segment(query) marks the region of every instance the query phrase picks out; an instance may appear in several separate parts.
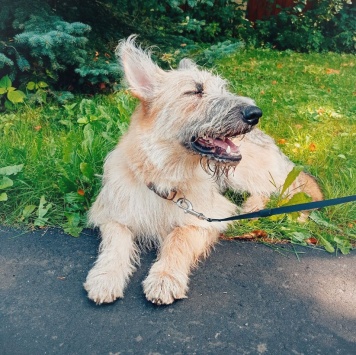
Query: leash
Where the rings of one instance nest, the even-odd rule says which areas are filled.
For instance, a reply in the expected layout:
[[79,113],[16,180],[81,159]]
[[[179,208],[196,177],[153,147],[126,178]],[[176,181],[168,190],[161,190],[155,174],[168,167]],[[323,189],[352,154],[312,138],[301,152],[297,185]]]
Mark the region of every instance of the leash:
[[356,195],[352,195],[344,197],[312,202],[280,207],[276,208],[266,209],[250,213],[243,214],[221,219],[205,218],[209,222],[218,222],[229,221],[262,217],[269,217],[275,215],[283,214],[288,213],[297,212],[314,209],[318,209],[330,206],[356,201]]
[[350,202],[356,202],[356,195],[352,195],[343,197],[325,200],[286,206],[282,206],[277,208],[265,209],[254,212],[242,214],[220,219],[207,217],[202,213],[195,211],[191,202],[184,197],[178,199],[174,202],[177,192],[176,188],[166,193],[158,192],[154,184],[150,183],[146,186],[152,191],[162,198],[174,203],[186,213],[196,216],[198,219],[205,220],[209,222],[223,222],[247,219],[264,217],[302,211],[327,207]]

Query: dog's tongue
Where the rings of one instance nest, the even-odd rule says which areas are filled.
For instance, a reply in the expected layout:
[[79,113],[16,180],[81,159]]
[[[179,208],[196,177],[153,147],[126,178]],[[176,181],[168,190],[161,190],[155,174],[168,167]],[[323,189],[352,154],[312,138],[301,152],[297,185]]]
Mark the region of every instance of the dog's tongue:
[[228,138],[224,138],[224,140],[218,139],[211,139],[211,143],[215,146],[217,146],[225,150],[225,151],[229,149],[227,148],[230,147],[230,152],[232,153],[236,153],[239,151],[237,146],[229,139]]

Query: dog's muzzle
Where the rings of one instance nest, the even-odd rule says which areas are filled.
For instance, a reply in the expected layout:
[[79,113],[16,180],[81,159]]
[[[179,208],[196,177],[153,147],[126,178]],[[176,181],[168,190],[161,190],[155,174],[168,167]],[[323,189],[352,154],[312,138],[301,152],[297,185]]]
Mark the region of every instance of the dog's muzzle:
[[242,158],[239,148],[232,140],[232,138],[245,134],[251,131],[253,127],[258,123],[262,113],[261,109],[256,106],[250,105],[242,108],[240,107],[236,107],[231,110],[228,115],[229,118],[237,121],[236,127],[227,133],[215,135],[214,136],[203,134],[198,136],[194,136],[191,138],[190,147],[196,152],[203,156],[220,162],[233,163],[237,164]]

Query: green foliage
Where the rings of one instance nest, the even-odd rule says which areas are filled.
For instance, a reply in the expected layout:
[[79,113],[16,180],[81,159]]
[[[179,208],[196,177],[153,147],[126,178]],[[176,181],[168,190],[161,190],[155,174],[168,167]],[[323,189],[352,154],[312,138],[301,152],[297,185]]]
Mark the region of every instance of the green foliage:
[[56,91],[52,90],[46,82],[42,81],[35,82],[33,81],[29,81],[26,86],[28,103],[32,104],[37,103],[42,104],[47,103],[47,98],[50,97],[59,103],[63,104],[74,98],[74,96],[71,92],[67,91]]
[[92,61],[87,64],[75,69],[75,72],[79,74],[83,81],[88,80],[91,84],[110,83],[113,76],[119,78],[121,74],[121,70],[116,62],[109,62],[102,60]]
[[[45,216],[47,215],[49,210],[51,209],[53,205],[52,204],[47,202],[45,198],[45,196],[41,196],[39,203],[39,205],[37,211],[37,217],[34,221],[34,226],[41,227],[43,227],[48,224],[48,222],[49,218]],[[27,208],[28,210],[28,205]]]
[[[268,203],[268,207],[272,208],[275,207],[289,206],[299,204],[307,203],[312,201],[310,196],[303,192],[299,192],[291,196],[287,192],[290,187],[304,168],[303,166],[294,166],[290,173],[288,174],[284,183],[281,187],[277,186],[275,187],[280,190],[273,196]],[[294,212],[287,215],[287,217],[293,220],[297,220],[301,216],[301,212]],[[286,214],[271,216],[270,219],[276,221],[286,218]],[[270,178],[272,179],[271,183],[274,184],[273,177]]]
[[290,49],[302,52],[319,51],[328,51],[347,52],[354,53],[356,49],[356,39],[355,35],[356,31],[356,6],[348,0],[322,0],[314,1],[311,9],[306,10],[307,2],[306,0],[295,1],[295,6],[289,8],[285,8],[277,15],[261,21],[257,21],[255,27],[258,38],[261,42],[274,48],[285,50]]
[[3,202],[8,200],[8,196],[6,192],[3,191],[13,186],[14,182],[13,179],[12,179],[8,177],[12,175],[16,175],[23,170],[23,164],[19,164],[21,165],[17,165],[2,167],[0,167],[0,178],[1,176],[0,183],[0,202]]
[[6,75],[0,79],[0,103],[2,102],[1,98],[3,97],[5,98],[4,103],[5,107],[9,109],[12,109],[16,104],[23,103],[26,97],[25,93],[20,90],[16,90],[16,88],[12,86],[12,82],[10,78]]
[[213,45],[208,48],[204,50],[198,55],[197,59],[199,62],[203,62],[204,64],[213,65],[216,61],[217,60],[237,52],[238,51],[243,48],[244,48],[244,43],[242,42],[235,42],[228,40],[227,40],[223,42],[219,42],[215,45]]
[[[117,64],[112,61],[99,64],[93,61],[92,50],[88,45],[88,38],[91,27],[78,21],[72,22],[65,21],[50,5],[54,3],[43,0],[35,0],[30,2],[23,0],[15,0],[4,4],[0,7],[0,70],[4,71],[12,80],[16,79],[19,84],[25,84],[29,82],[45,82],[56,88],[72,85],[74,76],[83,74],[83,78],[93,84],[103,81],[118,80],[118,73]],[[37,101],[44,101],[45,92],[36,90]],[[91,69],[89,76],[87,72],[89,65]]]
[[84,62],[84,58],[86,53],[83,48],[88,39],[84,36],[90,29],[90,27],[81,23],[70,23],[62,21],[60,17],[54,15],[50,8],[44,1],[36,0],[30,3],[22,0],[14,0],[13,2],[5,4],[0,8],[0,21],[2,30],[0,50],[4,59],[0,69],[7,65],[11,77],[14,78],[21,72],[40,71],[47,70],[55,75],[60,71],[65,69],[69,65],[77,65]]
[[[127,130],[129,118],[132,112],[134,100],[122,91],[108,98],[79,99],[74,103],[61,105],[47,104],[34,108],[29,106],[19,110],[15,114],[9,113],[0,115],[0,136],[3,143],[0,147],[0,162],[7,162],[8,167],[0,169],[0,194],[4,200],[0,209],[0,223],[29,224],[37,226],[60,225],[68,233],[77,237],[86,224],[86,214],[100,188],[103,161],[106,155],[116,144],[119,137]],[[23,164],[26,168],[21,173],[21,178],[13,179],[11,175],[15,175],[17,167],[22,168]],[[29,87],[35,89],[34,83]],[[39,88],[44,85],[37,83]]]
[[[118,64],[113,52],[119,40],[133,33],[139,33],[141,41],[158,44],[167,52],[173,52],[179,48],[186,54],[188,46],[196,46],[197,42],[202,43],[202,48],[207,48],[212,43],[220,42],[215,48],[207,49],[202,56],[207,57],[210,64],[214,58],[230,52],[241,43],[243,34],[250,23],[243,18],[244,8],[233,0],[191,0],[184,2],[169,0],[159,2],[155,0],[145,1],[133,1],[113,0],[104,2],[87,0],[74,0],[70,2],[39,0],[29,2],[24,0],[14,0],[13,2],[4,4],[0,9],[0,66],[12,79],[19,81],[17,85],[43,81],[56,90],[69,87],[86,92],[91,91],[116,89],[120,76]],[[44,101],[42,97],[44,93],[38,92],[33,101]]]
[[[5,2],[0,8],[0,77],[7,75],[22,92],[29,82],[46,82],[49,88],[27,88],[29,102],[45,103],[50,97],[65,103],[70,97],[70,91],[79,91],[84,93],[109,92],[119,89],[120,70],[113,52],[119,40],[133,33],[138,33],[142,43],[159,45],[163,53],[155,58],[174,66],[182,56],[196,55],[197,60],[204,65],[212,65],[214,61],[241,48],[243,44],[271,46],[281,49],[292,49],[300,51],[334,51],[353,52],[355,48],[355,6],[346,0],[313,0],[314,8],[303,12],[307,0],[296,1],[292,8],[282,10],[278,16],[255,23],[255,29],[245,17],[245,7],[247,0],[238,1],[232,0],[191,0],[185,1],[169,0],[161,1],[153,0],[145,1],[111,0],[107,1],[75,0],[68,2],[56,0],[14,0],[10,2]],[[19,90],[9,94],[13,101],[21,100]],[[11,100],[7,99],[7,108],[12,108]]]
[[171,45],[179,45],[188,41],[208,43],[225,40],[234,37],[238,37],[238,28],[243,22],[243,11],[242,7],[232,0],[191,0],[187,1],[167,0],[163,1],[151,0],[142,2],[137,0],[131,1],[124,1],[120,0],[110,2],[110,6],[113,12],[119,17],[124,34],[135,33],[139,33],[143,37],[150,40],[155,43],[165,43]]

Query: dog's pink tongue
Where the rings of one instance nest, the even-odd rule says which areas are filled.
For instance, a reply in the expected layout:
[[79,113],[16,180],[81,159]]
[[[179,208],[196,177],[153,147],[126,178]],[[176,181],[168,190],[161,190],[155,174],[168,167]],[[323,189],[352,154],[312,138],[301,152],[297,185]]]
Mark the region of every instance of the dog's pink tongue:
[[230,152],[232,153],[236,153],[238,152],[238,148],[230,139],[226,138],[224,140],[218,139],[213,139],[213,143],[215,147],[216,146],[220,147],[226,151],[229,146],[230,148]]

